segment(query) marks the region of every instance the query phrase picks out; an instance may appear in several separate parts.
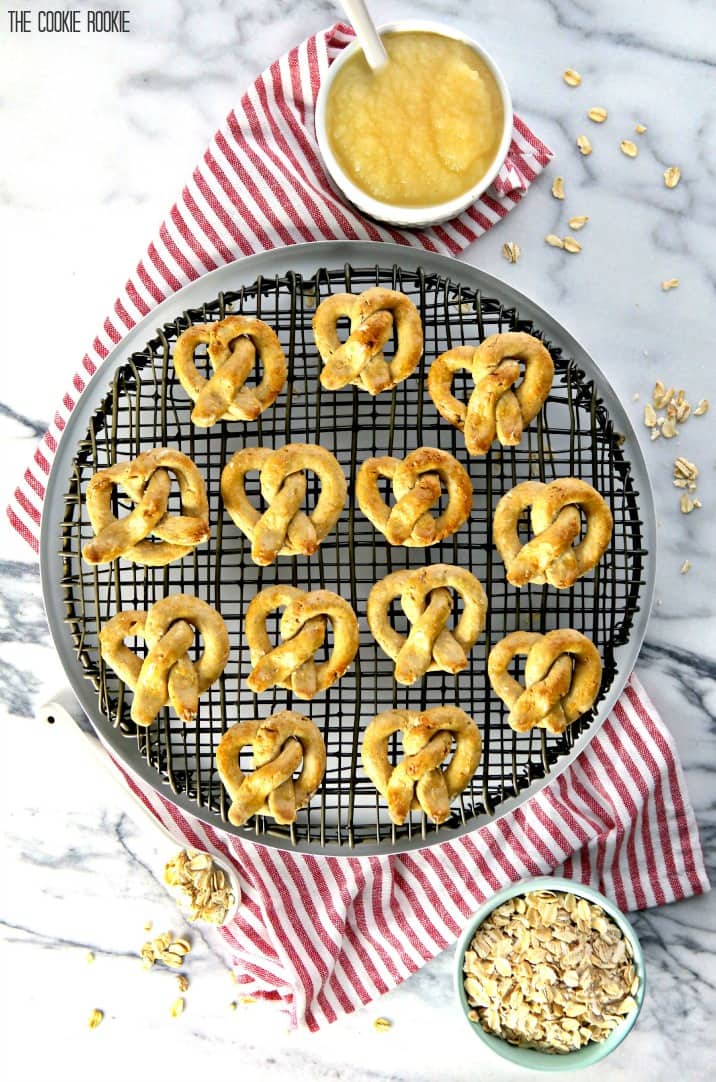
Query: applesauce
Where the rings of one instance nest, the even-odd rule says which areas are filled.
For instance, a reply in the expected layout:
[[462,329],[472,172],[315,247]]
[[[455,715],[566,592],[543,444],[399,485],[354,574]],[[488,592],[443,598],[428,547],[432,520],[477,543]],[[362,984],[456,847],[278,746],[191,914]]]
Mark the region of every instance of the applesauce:
[[389,59],[385,68],[372,72],[360,50],[346,61],[335,77],[326,101],[326,127],[329,144],[340,166],[357,187],[381,202],[399,206],[429,206],[444,203],[466,192],[481,180],[493,163],[504,130],[504,111],[499,87],[489,66],[467,43],[433,33],[416,31],[384,34],[382,38]]

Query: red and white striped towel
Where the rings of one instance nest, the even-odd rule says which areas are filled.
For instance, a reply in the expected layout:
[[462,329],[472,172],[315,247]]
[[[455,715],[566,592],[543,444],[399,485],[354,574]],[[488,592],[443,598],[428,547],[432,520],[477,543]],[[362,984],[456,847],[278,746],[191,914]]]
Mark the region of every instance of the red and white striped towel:
[[[599,887],[626,909],[657,905],[708,889],[695,821],[671,738],[634,677],[619,704],[578,760],[525,805],[463,838],[402,856],[325,858],[279,852],[216,831],[179,811],[167,800],[125,773],[126,779],[161,820],[190,845],[214,847],[237,864],[245,900],[235,921],[224,933],[234,953],[238,981],[247,993],[283,1001],[295,1022],[316,1029],[394,987],[455,939],[469,915],[486,896],[513,880],[554,870]],[[322,72],[352,37],[350,29],[339,24],[292,49],[257,80],[219,130],[86,355],[7,512],[14,526],[37,552],[40,517],[47,475],[66,420],[90,375],[131,327],[160,301],[205,272],[254,251],[305,241],[339,238],[389,240],[455,255],[504,217],[552,156],[517,117],[509,156],[493,188],[459,218],[428,231],[408,232],[376,225],[341,203],[330,188],[319,163],[313,127],[314,102]]]
[[456,840],[407,854],[369,857],[322,857],[278,851],[217,831],[191,817],[122,770],[131,787],[177,838],[196,848],[213,848],[235,863],[244,899],[236,919],[222,933],[232,952],[238,982],[245,994],[281,1001],[293,1022],[315,1030],[389,991],[456,940],[471,913],[496,890],[523,877],[554,872],[595,887],[629,910],[659,905],[709,890],[696,824],[671,736],[636,678],[632,677],[619,703],[578,759],[529,801],[499,819]]
[[42,501],[51,464],[66,421],[88,379],[122,337],[159,302],[210,270],[250,254],[295,243],[336,239],[388,240],[454,256],[500,221],[519,200],[553,155],[516,115],[509,154],[491,190],[460,216],[443,225],[421,231],[407,231],[376,224],[341,202],[332,190],[319,160],[313,120],[315,100],[321,78],[334,58],[354,37],[351,28],[339,23],[289,51],[259,77],[211,140],[209,147],[125,287],[73,379],[7,511],[15,529],[38,551]]

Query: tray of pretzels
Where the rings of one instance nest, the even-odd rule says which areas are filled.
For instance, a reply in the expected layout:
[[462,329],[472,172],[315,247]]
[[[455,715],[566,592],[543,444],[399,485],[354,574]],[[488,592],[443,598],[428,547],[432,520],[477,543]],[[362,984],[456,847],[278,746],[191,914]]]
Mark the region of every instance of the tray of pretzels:
[[102,738],[129,767],[181,807],[213,825],[268,844],[325,853],[395,852],[439,842],[494,818],[528,797],[576,757],[617,700],[641,645],[653,587],[654,513],[646,469],[623,408],[591,358],[550,315],[497,279],[449,258],[369,242],[333,242],[268,252],[210,273],[163,303],[121,342],[89,383],[65,430],[50,478],[40,544],[43,588],[51,631],[74,692]]

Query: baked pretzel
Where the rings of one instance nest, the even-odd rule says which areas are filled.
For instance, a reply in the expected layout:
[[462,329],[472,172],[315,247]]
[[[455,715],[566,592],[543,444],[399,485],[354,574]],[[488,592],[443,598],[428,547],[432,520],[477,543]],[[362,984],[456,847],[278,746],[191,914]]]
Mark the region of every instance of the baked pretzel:
[[[473,776],[480,760],[482,740],[475,722],[462,710],[455,706],[433,707],[422,712],[407,710],[388,710],[376,716],[364,732],[361,756],[364,769],[380,793],[387,799],[390,817],[395,824],[403,825],[411,810],[422,810],[435,823],[442,823],[449,817],[451,800],[463,791]],[[398,731],[402,732],[403,759],[394,767],[388,759],[388,744],[391,736]],[[443,771],[439,769],[450,753],[454,739],[455,748],[452,758]]]
[[[426,672],[446,671],[454,674],[466,668],[468,663],[467,655],[484,629],[487,609],[487,598],[481,583],[469,571],[453,565],[437,564],[418,569],[393,572],[374,585],[369,595],[367,606],[367,618],[371,632],[386,654],[395,660],[395,681],[408,686],[421,678]],[[391,624],[389,615],[390,605],[398,597],[412,627],[407,637],[396,631]],[[450,630],[447,625],[455,606],[453,591],[462,597],[463,610],[454,628]]]
[[[325,773],[326,753],[324,741],[316,725],[304,715],[291,711],[281,711],[263,719],[237,723],[225,732],[217,748],[216,759],[218,773],[232,801],[228,814],[230,823],[240,827],[252,816],[258,814],[270,815],[278,824],[289,824],[295,821],[298,810],[305,806],[320,784]],[[253,751],[254,771],[247,776],[239,767],[239,752],[250,743]],[[292,777],[298,769],[298,777]]]
[[[210,536],[207,495],[204,480],[192,460],[179,451],[161,447],[142,453],[132,461],[119,463],[95,473],[89,483],[86,494],[87,511],[96,536],[82,549],[84,559],[92,565],[109,562],[121,556],[132,562],[152,566],[161,566],[186,555]],[[112,494],[115,487],[122,487],[136,506],[128,515],[119,520],[112,511]],[[182,515],[170,514],[168,508],[172,473],[178,480]],[[151,536],[156,537],[156,543],[146,539]]]
[[[252,421],[274,402],[287,381],[286,359],[276,333],[264,321],[235,314],[214,323],[193,325],[181,334],[174,348],[174,366],[181,384],[195,404],[191,416],[193,423],[200,427],[209,427],[221,419]],[[208,344],[208,354],[214,373],[208,380],[197,370],[194,357],[197,346],[202,343]],[[257,354],[263,367],[263,378],[254,388],[246,387],[246,381],[253,370]]]
[[[246,612],[245,631],[253,668],[246,681],[253,692],[259,693],[275,686],[286,688],[302,699],[309,700],[341,678],[356,655],[359,644],[359,625],[353,609],[343,598],[327,590],[306,592],[288,585],[280,584],[263,589],[252,600]],[[273,648],[267,630],[267,617],[280,608],[284,609],[279,626],[281,643]],[[314,662],[314,654],[324,643],[329,622],[333,629],[333,645],[327,661]]]
[[[524,427],[538,414],[552,386],[554,367],[550,353],[538,339],[524,332],[507,332],[490,336],[477,347],[459,346],[444,353],[432,363],[428,377],[428,392],[438,412],[451,424],[464,432],[466,449],[470,455],[486,455],[496,438],[503,446],[514,446],[520,443]],[[462,370],[469,371],[473,380],[474,386],[467,405],[452,395],[452,386],[455,374]],[[523,375],[519,361],[525,366]],[[522,376],[522,382],[515,386]]]
[[[101,655],[122,681],[134,691],[130,717],[138,725],[149,726],[162,708],[170,703],[184,724],[191,722],[197,716],[199,696],[215,682],[225,667],[229,653],[229,639],[225,623],[219,613],[201,599],[186,594],[175,594],[156,602],[147,612],[133,611],[119,612],[102,627],[99,636]],[[123,641],[135,637],[143,639],[149,648],[143,661]],[[193,644],[197,632],[202,636],[204,648],[197,661],[191,660],[188,652]]]
[[[532,481],[519,484],[500,498],[493,519],[493,538],[507,569],[507,580],[519,588],[527,583],[543,584],[547,582],[558,589],[570,588],[574,582],[597,564],[608,546],[612,534],[613,518],[604,498],[588,483],[572,477],[556,479],[548,484]],[[518,525],[521,514],[528,506],[534,537],[523,546],[518,533]],[[580,508],[585,517],[586,529],[583,537],[573,546],[582,530]]]
[[[509,634],[489,652],[488,673],[492,688],[509,708],[508,722],[517,732],[524,732],[538,726],[556,734],[562,733],[568,725],[591,709],[601,686],[602,664],[598,650],[588,638],[573,629],[561,629],[543,634],[519,631]],[[517,655],[525,655],[524,687],[506,670]]]
[[[345,503],[347,491],[345,478],[336,458],[320,445],[294,443],[277,450],[261,447],[246,448],[235,453],[221,474],[221,491],[223,502],[233,522],[252,542],[251,556],[255,563],[262,566],[272,564],[278,555],[312,555],[336,523]],[[261,493],[268,506],[263,515],[254,507],[246,494],[245,481],[246,473],[260,471]],[[300,510],[307,490],[306,471],[314,471],[321,484],[320,496],[312,513],[307,514]]]
[[[313,317],[313,330],[317,348],[324,362],[319,381],[325,389],[335,391],[351,383],[373,395],[392,388],[407,378],[415,369],[422,355],[423,337],[421,318],[413,302],[403,293],[375,286],[357,295],[346,293],[330,296],[319,305]],[[350,319],[350,334],[343,344],[339,338],[336,322],[343,317]],[[392,360],[385,359],[383,348],[391,337],[394,327],[397,343]]]
[[[455,532],[468,518],[471,510],[473,490],[470,478],[460,463],[446,451],[429,447],[421,447],[408,454],[403,460],[388,456],[365,460],[359,469],[356,482],[356,497],[361,510],[379,531],[385,535],[390,544],[422,547],[434,544]],[[379,477],[389,478],[397,500],[391,509],[381,497],[378,486]],[[443,513],[434,518],[429,512],[440,497],[442,482],[447,486],[448,503]]]

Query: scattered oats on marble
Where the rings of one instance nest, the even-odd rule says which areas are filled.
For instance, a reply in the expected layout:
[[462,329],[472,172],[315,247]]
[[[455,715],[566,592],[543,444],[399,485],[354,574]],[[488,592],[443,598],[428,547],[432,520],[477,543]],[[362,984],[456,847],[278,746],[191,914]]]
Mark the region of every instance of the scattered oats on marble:
[[661,287],[662,291],[669,291],[678,287],[680,283],[679,279],[675,278],[670,279],[661,281]]
[[680,568],[680,574],[686,574],[691,568],[691,563],[687,558],[683,563]]
[[573,88],[581,85],[582,79],[581,75],[576,70],[569,68],[564,71],[563,76],[564,83]]
[[565,1053],[594,1041],[602,1041],[637,1005],[634,997],[640,985],[627,939],[601,907],[571,894],[542,890],[513,898],[496,908],[478,928],[463,961],[464,985],[470,1008],[469,1018],[510,1043],[536,1048],[551,1053]]
[[576,144],[580,152],[584,156],[589,156],[592,152],[592,146],[591,142],[587,136],[582,134],[577,137]]
[[623,154],[631,158],[636,158],[638,154],[638,149],[635,143],[630,140],[622,140],[620,143],[620,148]]
[[639,122],[635,127],[635,132],[638,134],[643,134],[647,131],[647,127]]
[[521,253],[520,247],[514,242],[508,242],[502,245],[502,255],[509,263],[513,264],[517,263]]
[[568,221],[568,225],[571,230],[580,231],[589,220],[589,216],[584,215],[582,216],[577,216],[571,217]]
[[709,407],[709,401],[706,399],[701,399],[697,405],[694,410],[694,416],[702,416],[708,411]]
[[88,1022],[89,1029],[95,1029],[101,1024],[104,1018],[104,1012],[96,1007],[91,1013]]
[[392,1028],[392,1022],[384,1017],[380,1017],[375,1019],[373,1026],[374,1029],[379,1032],[386,1032]]
[[170,1008],[170,1014],[172,1018],[176,1018],[184,1012],[185,1006],[185,1001],[182,997],[178,997],[172,1004]]
[[604,123],[608,117],[608,112],[606,108],[600,107],[594,107],[589,109],[587,115],[589,119],[596,123]]
[[563,240],[559,236],[552,234],[548,234],[545,238],[545,242],[549,245],[553,247],[560,248],[564,248],[564,244]]
[[565,198],[564,183],[563,177],[557,176],[554,180],[552,185],[551,192],[552,196],[558,200],[562,200]]
[[573,237],[568,235],[563,238],[563,246],[566,251],[571,254],[576,254],[582,251],[582,245]]
[[164,877],[166,884],[176,889],[178,905],[189,921],[202,921],[214,924],[222,924],[234,901],[234,896],[229,882],[223,870],[216,866],[212,857],[209,853],[183,849],[165,866]]
[[670,189],[672,189],[676,187],[680,181],[681,177],[681,170],[675,166],[670,166],[665,170],[663,175],[665,186]]
[[191,950],[191,945],[186,939],[175,939],[172,932],[168,931],[143,945],[140,954],[144,968],[149,969],[156,963],[160,961],[171,968],[181,968],[185,957]]

